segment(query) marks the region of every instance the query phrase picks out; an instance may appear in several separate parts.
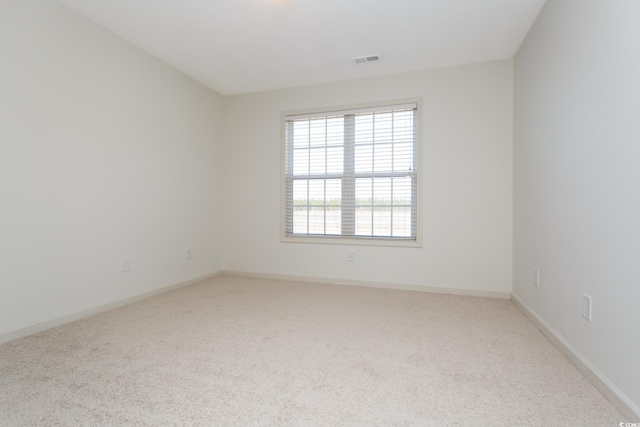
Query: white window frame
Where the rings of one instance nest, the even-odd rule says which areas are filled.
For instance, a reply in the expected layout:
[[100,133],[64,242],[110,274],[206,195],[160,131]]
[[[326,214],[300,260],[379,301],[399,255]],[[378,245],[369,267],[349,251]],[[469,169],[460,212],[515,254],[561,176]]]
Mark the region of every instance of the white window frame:
[[[422,97],[406,99],[320,108],[285,111],[281,113],[281,236],[281,242],[290,243],[333,244],[352,245],[411,247],[422,247],[422,182],[423,178],[422,155],[423,136],[422,131]],[[290,116],[312,114],[328,114],[348,110],[371,110],[382,107],[386,108],[396,105],[410,104],[411,102],[417,105],[415,116],[416,122],[416,157],[417,170],[416,189],[416,240],[395,238],[350,236],[336,237],[313,236],[303,235],[296,236],[287,234],[286,225],[287,207],[286,199],[287,195],[286,162],[286,118]]]

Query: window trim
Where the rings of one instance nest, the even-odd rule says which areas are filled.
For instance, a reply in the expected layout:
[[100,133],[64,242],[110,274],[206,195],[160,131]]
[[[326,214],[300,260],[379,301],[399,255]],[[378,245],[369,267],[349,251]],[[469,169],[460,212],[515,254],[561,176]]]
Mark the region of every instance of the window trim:
[[[422,247],[422,204],[423,158],[422,154],[423,142],[423,97],[346,105],[283,111],[281,113],[281,130],[280,143],[281,153],[280,176],[280,241],[284,243],[329,244],[378,246],[399,247]],[[416,125],[417,129],[416,140],[417,170],[416,191],[417,196],[416,203],[416,239],[391,238],[359,236],[329,237],[321,237],[301,235],[297,236],[287,235],[286,230],[286,191],[287,187],[286,172],[286,117],[300,115],[325,114],[350,110],[368,110],[376,108],[407,104],[416,104]]]

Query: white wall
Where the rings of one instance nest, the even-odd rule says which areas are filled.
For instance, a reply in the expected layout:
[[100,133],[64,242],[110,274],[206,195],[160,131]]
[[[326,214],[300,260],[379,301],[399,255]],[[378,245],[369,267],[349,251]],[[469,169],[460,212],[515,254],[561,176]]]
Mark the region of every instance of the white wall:
[[[480,64],[246,95],[227,98],[225,112],[226,134],[225,157],[225,224],[228,259],[227,268],[234,271],[407,284],[486,291],[511,292],[512,189],[512,61],[505,60]],[[357,262],[347,262],[347,245],[280,243],[280,158],[281,138],[280,117],[281,111],[408,98],[424,96],[423,197],[424,248],[355,247]]]
[[[222,99],[218,95],[52,0],[4,0],[0,1],[0,291],[0,334],[21,326],[216,272],[223,265],[220,241],[222,182],[220,151]],[[133,270],[127,274],[120,271],[123,256],[133,257]],[[188,262],[183,259],[186,246],[193,247],[194,259]]]
[[[514,223],[514,293],[632,401],[640,407],[640,57],[639,53],[640,27],[640,3],[636,0],[549,0],[517,56],[515,62]],[[593,297],[593,322],[589,323],[581,318],[581,296],[583,292]],[[533,287],[531,270],[540,267],[540,288]]]

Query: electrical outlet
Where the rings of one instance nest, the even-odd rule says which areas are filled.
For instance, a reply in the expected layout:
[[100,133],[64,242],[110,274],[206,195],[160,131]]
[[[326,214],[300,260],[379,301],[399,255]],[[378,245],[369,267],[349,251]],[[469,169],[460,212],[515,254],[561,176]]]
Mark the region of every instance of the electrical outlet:
[[124,257],[122,260],[122,272],[129,272],[131,269],[131,258],[129,257]]
[[534,285],[537,287],[539,287],[540,274],[539,269],[540,268],[536,268],[533,270],[534,280]]
[[588,321],[591,322],[592,318],[592,297],[586,294],[582,294],[582,317]]
[[347,258],[348,261],[356,261],[356,257],[355,252],[353,249],[348,249],[348,253]]
[[189,260],[192,259],[192,248],[188,247],[185,251],[185,259]]

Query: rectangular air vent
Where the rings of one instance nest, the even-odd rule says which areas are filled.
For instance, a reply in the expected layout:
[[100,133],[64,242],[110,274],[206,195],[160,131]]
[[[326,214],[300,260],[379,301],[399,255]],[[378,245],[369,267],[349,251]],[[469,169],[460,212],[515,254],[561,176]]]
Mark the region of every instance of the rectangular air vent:
[[354,65],[364,64],[368,63],[379,62],[381,59],[380,54],[371,54],[373,55],[369,55],[357,57],[352,57],[351,59]]

